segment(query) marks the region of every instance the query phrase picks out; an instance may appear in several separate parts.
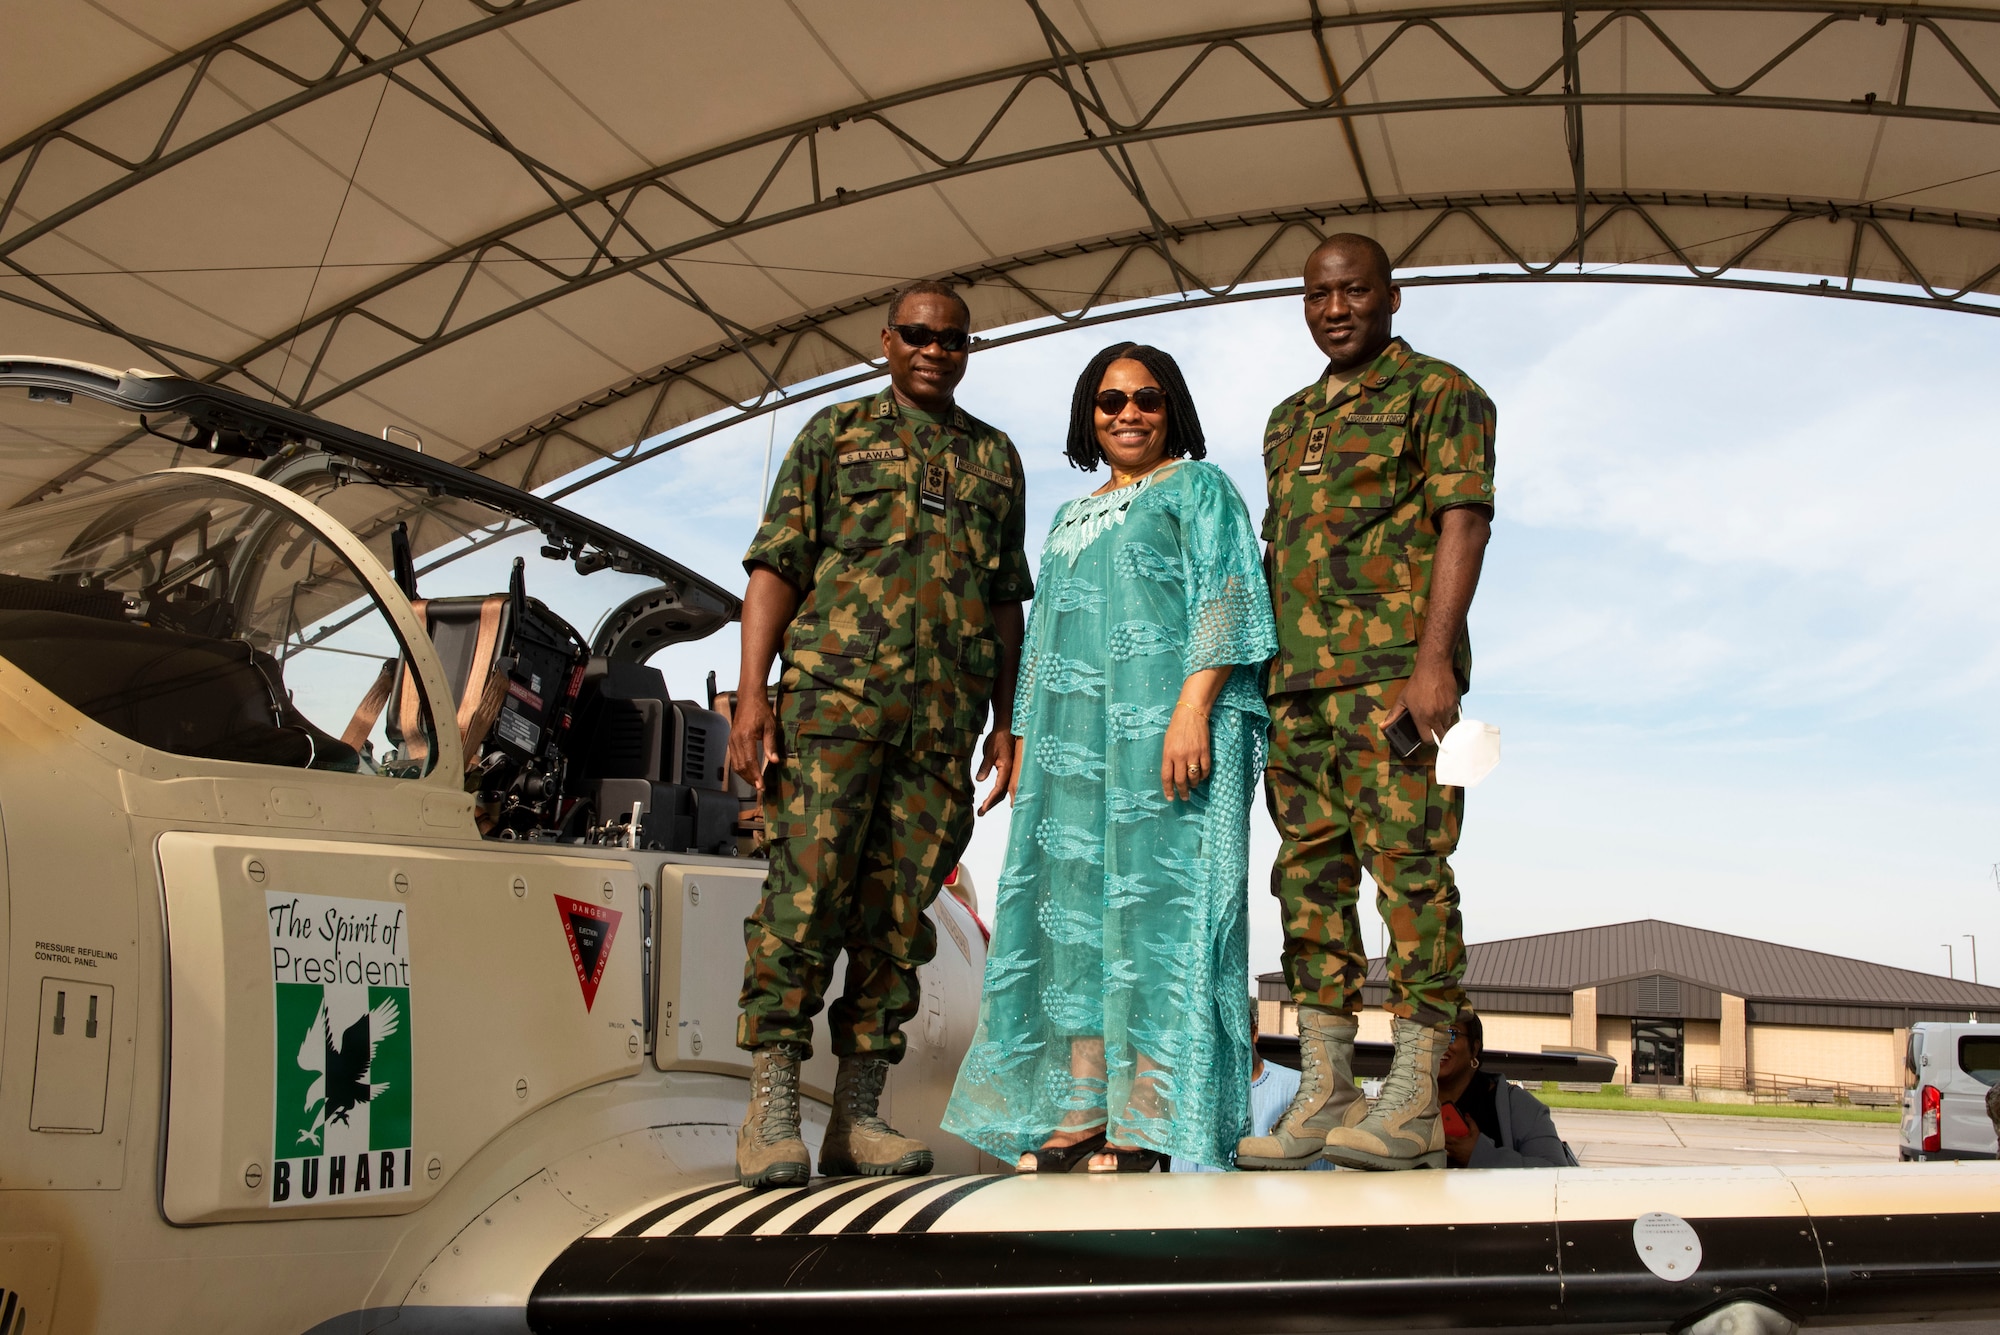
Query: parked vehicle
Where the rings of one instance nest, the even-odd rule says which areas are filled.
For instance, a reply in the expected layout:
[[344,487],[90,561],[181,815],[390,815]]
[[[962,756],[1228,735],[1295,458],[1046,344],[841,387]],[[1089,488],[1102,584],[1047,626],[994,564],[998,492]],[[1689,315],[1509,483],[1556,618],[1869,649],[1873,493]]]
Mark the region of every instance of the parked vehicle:
[[1900,1151],[1901,1160],[1996,1159],[1996,1130],[1985,1108],[1987,1092],[2000,1081],[2000,1024],[1947,1023],[1925,1022],[1912,1026],[1907,1049]]

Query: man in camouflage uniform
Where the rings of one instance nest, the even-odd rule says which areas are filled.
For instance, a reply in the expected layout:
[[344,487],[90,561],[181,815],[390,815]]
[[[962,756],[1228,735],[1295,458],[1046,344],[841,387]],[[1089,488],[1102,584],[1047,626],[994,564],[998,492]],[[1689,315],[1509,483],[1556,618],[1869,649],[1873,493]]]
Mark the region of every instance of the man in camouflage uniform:
[[[848,952],[844,991],[828,1015],[840,1072],[819,1162],[822,1174],[923,1174],[933,1163],[929,1149],[891,1129],[876,1111],[887,1070],[905,1050],[900,1026],[918,1012],[918,968],[935,955],[936,933],[924,914],[967,845],[974,817],[970,755],[992,702],[995,715],[978,778],[996,780],[981,813],[1006,792],[1014,761],[1011,714],[1029,576],[1022,461],[1006,435],[958,409],[952,395],[966,368],[967,306],[942,284],[918,283],[898,294],[881,337],[893,384],[878,395],[823,410],[800,432],[784,461],[745,564],[750,576],[742,618],[741,688],[730,743],[730,767],[761,789],[771,863],[758,911],[745,922],[748,954],[737,1043],[754,1054],[751,1106],[737,1140],[738,1179],[746,1186],[803,1185],[810,1167],[798,1130],[797,1079],[837,954]],[[759,689],[782,646],[783,668],[777,717]]]
[[[1271,1134],[1241,1141],[1238,1162],[1245,1167],[1304,1168],[1320,1157],[1367,1169],[1445,1165],[1435,1076],[1449,1026],[1464,1003],[1460,901],[1447,859],[1457,844],[1464,792],[1435,782],[1436,741],[1452,724],[1471,669],[1465,622],[1488,539],[1493,500],[1494,406],[1481,389],[1454,366],[1417,353],[1390,332],[1401,299],[1385,252],[1370,238],[1342,234],[1316,248],[1305,268],[1305,315],[1314,340],[1330,361],[1325,376],[1279,405],[1269,419],[1263,445],[1269,502],[1264,528],[1280,645],[1266,678],[1273,725],[1266,799],[1282,842],[1271,879],[1285,921],[1284,969],[1299,1010],[1303,1076],[1300,1091]],[[1374,879],[1389,939],[1387,961],[1396,1058],[1372,1111],[1351,1081],[1355,1017],[1368,960],[1356,912],[1363,865]],[[1422,745],[1400,759],[1383,730],[1408,713]]]

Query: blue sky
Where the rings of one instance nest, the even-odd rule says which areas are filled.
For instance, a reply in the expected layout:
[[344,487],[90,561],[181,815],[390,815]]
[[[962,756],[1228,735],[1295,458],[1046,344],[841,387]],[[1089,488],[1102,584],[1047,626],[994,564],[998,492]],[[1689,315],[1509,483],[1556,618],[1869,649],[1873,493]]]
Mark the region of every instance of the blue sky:
[[[1981,937],[1984,981],[2000,980],[1999,806],[2000,526],[1975,500],[2000,488],[1993,406],[2000,320],[1815,298],[1645,287],[1511,286],[1410,288],[1396,329],[1421,350],[1460,363],[1498,402],[1498,516],[1472,620],[1476,667],[1466,712],[1503,728],[1505,761],[1469,798],[1458,870],[1472,942],[1652,916],[1942,974],[1950,941],[1961,977],[1971,976],[1965,932]],[[1099,481],[1069,469],[1060,452],[1069,388],[1087,356],[1116,337],[1154,342],[1180,359],[1219,462],[1261,514],[1260,429],[1271,404],[1314,378],[1320,364],[1291,297],[1063,333],[975,355],[960,401],[1013,435],[1029,470],[1031,559],[1056,505]],[[769,418],[685,446],[569,501],[740,591],[740,556],[756,523]],[[677,695],[698,698],[709,667],[732,685],[738,650],[733,630],[656,658]],[[1252,970],[1277,967],[1276,911],[1265,884],[1275,840],[1260,809],[1252,830]],[[615,602],[615,575],[578,581],[550,563],[530,562],[545,598],[572,615]],[[990,888],[1006,843],[1004,809],[983,820],[966,861]],[[775,414],[778,453],[818,403]]]

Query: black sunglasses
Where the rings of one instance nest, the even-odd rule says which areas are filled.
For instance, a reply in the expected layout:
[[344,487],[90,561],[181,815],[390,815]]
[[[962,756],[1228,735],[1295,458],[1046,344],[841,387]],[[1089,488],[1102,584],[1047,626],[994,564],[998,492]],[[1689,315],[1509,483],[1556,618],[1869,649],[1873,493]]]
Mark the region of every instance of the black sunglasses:
[[950,327],[935,329],[923,324],[891,324],[891,328],[905,345],[913,349],[920,349],[935,343],[944,353],[955,353],[965,351],[969,345],[969,333],[964,329]]
[[1163,412],[1167,402],[1167,397],[1164,391],[1156,387],[1146,386],[1128,396],[1125,391],[1117,389],[1101,390],[1094,399],[1097,409],[1109,417],[1116,417],[1124,410],[1129,400],[1141,412],[1149,415]]

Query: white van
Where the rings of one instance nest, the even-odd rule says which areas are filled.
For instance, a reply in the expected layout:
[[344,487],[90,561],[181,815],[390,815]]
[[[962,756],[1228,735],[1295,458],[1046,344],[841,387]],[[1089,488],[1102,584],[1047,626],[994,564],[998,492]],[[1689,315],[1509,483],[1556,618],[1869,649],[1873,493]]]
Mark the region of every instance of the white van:
[[1912,1026],[1906,1056],[1905,1092],[1902,1111],[1900,1156],[1901,1160],[1966,1159],[1995,1159],[1997,1131],[1985,1108],[1988,1091],[2000,1082],[2000,1024],[1923,1022]]

